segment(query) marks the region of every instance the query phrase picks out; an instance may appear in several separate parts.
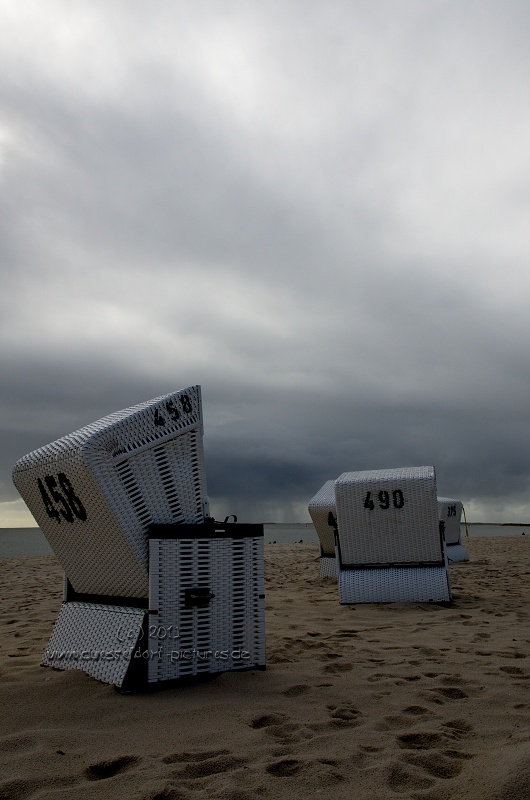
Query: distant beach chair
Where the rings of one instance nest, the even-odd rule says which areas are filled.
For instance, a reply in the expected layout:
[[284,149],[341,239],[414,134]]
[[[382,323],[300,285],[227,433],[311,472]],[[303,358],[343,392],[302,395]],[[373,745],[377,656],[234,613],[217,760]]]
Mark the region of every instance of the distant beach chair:
[[449,575],[444,538],[438,518],[435,473],[434,467],[412,467],[408,468],[345,472],[335,481],[335,498],[337,514],[337,540],[339,599],[344,604],[381,602],[445,602],[451,599]]
[[308,510],[318,536],[320,544],[320,577],[328,577],[337,580],[337,563],[335,549],[336,512],[335,501],[335,480],[328,480],[320,489],[310,501],[308,505]]
[[215,522],[209,516],[203,449],[201,387],[195,386],[114,413],[21,458],[13,469],[14,482],[66,573],[64,601],[42,663],[60,669],[79,669],[96,678],[124,689],[150,687],[155,683],[231,670],[264,668],[263,526]]
[[447,556],[449,563],[465,561],[469,561],[469,555],[467,549],[461,544],[461,532],[460,528],[463,505],[461,501],[443,497],[438,497],[438,510],[439,520],[444,523],[444,531],[446,544]]

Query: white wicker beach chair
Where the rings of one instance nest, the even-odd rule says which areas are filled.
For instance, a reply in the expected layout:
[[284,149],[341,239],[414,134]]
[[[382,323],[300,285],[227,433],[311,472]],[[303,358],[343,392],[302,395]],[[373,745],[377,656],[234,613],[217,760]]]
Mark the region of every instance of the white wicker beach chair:
[[451,599],[449,576],[444,539],[438,519],[435,473],[434,467],[413,467],[407,468],[343,473],[335,483],[335,496],[337,513],[339,574],[339,599],[341,603],[386,602],[445,602]]
[[335,549],[336,514],[335,499],[335,480],[328,480],[308,503],[308,510],[320,541],[320,577],[329,577],[337,580],[337,563]]
[[460,528],[463,505],[461,501],[443,497],[438,497],[438,510],[439,520],[444,523],[444,532],[446,544],[446,550],[449,563],[451,563],[469,560],[469,555],[467,549],[461,544],[461,532]]
[[[264,668],[263,526],[214,523],[209,517],[203,450],[201,387],[194,386],[112,414],[20,459],[13,469],[13,480],[66,573],[64,602],[42,663],[62,669],[76,668],[119,687],[142,687],[159,681],[235,669]],[[233,655],[244,650],[244,657]]]

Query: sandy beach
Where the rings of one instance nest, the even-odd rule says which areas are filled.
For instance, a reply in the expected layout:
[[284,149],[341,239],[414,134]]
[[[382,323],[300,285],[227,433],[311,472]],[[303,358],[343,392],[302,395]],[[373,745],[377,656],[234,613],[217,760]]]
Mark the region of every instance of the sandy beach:
[[1,559],[0,668],[0,800],[36,798],[49,800],[107,798],[115,800],[235,800],[324,797],[387,800],[394,797],[418,800],[527,800],[530,795],[530,624],[530,537],[466,539],[472,561],[451,566],[454,601],[447,607],[427,604],[339,606],[336,585],[318,576],[318,547],[314,544],[266,545],[267,671],[226,674],[206,683],[147,694],[124,695],[78,671],[59,671],[39,666],[62,600],[62,571],[54,557]]

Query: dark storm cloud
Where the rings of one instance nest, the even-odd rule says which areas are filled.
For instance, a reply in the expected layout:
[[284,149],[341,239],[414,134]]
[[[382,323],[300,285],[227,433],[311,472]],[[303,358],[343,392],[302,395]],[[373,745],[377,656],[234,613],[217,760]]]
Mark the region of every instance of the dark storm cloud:
[[528,278],[527,82],[530,65],[523,32],[528,10],[524,4],[400,3],[305,3],[283,3],[226,3],[221,12],[211,3],[165,5],[155,16],[138,3],[81,3],[81,16],[63,3],[30,4],[31,14],[9,10],[0,60],[0,349],[1,389],[0,524],[8,525],[17,495],[9,479],[13,462],[26,452],[120,408],[199,382],[203,387],[207,475],[215,515],[234,513],[251,521],[306,519],[307,502],[324,481],[350,469],[435,464],[440,493],[461,497],[477,518],[528,518],[529,443]]

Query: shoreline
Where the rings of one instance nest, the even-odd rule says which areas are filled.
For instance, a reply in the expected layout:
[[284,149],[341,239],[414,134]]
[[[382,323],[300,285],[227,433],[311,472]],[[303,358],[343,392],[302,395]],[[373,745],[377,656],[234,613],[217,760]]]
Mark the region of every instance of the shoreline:
[[[12,557],[53,555],[53,551],[41,530],[37,527],[31,528],[0,528],[0,558]],[[264,528],[264,542],[267,544],[311,542],[318,544],[318,537],[313,523],[265,523]],[[491,523],[468,523],[467,527],[470,535],[466,536],[465,524],[461,524],[461,532],[462,544],[472,538],[497,537],[515,538],[526,535],[526,531],[520,529],[526,527],[516,524],[506,523],[502,525]],[[530,536],[530,526],[527,530]]]

